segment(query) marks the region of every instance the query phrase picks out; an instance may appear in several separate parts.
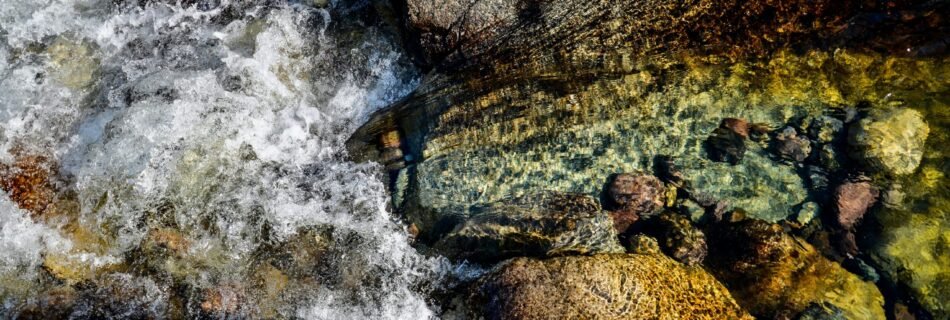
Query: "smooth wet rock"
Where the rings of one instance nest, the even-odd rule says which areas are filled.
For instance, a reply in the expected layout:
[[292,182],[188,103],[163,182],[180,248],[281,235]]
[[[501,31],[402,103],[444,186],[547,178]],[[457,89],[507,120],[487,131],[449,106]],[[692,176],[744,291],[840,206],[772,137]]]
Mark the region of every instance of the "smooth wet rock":
[[920,112],[909,108],[902,108],[886,111],[876,111],[850,128],[848,141],[851,148],[850,155],[872,169],[879,170],[892,175],[906,175],[914,172],[920,164],[923,154],[925,143],[930,133],[930,129]]
[[870,181],[853,181],[846,182],[838,186],[835,191],[834,200],[837,217],[836,221],[841,228],[848,229],[852,229],[856,223],[860,221],[871,207],[877,202],[880,192]]
[[709,270],[728,286],[735,299],[756,317],[770,318],[782,314],[796,314],[805,310],[813,303],[828,303],[839,307],[848,319],[884,319],[884,298],[873,283],[864,281],[854,274],[849,272],[836,263],[827,259],[808,243],[784,232],[782,226],[753,219],[748,219],[735,223],[725,223],[712,226],[706,233],[709,246],[709,254],[705,263]]
[[549,192],[509,199],[493,204],[472,209],[472,215],[435,243],[433,247],[437,252],[454,259],[492,262],[515,256],[534,256],[538,257],[574,254],[619,253],[624,251],[618,240],[613,221],[600,207],[595,199],[584,195],[553,193]]
[[743,158],[746,152],[745,138],[732,130],[721,128],[717,128],[705,142],[705,148],[707,153],[712,160],[720,162],[726,162],[736,166]]
[[772,144],[773,151],[782,158],[790,161],[801,162],[805,161],[811,153],[811,142],[805,137],[799,136],[797,131],[792,127],[786,127],[776,134]]
[[[643,218],[648,218],[656,214],[664,207],[666,200],[666,188],[661,180],[652,175],[641,173],[623,173],[615,176],[609,184],[607,191],[613,210],[621,212],[621,214]],[[622,232],[627,229],[620,226],[624,221],[618,219],[618,231]],[[634,217],[633,221],[637,221]]]
[[905,207],[905,201],[907,197],[906,193],[903,190],[903,186],[900,184],[892,184],[887,190],[882,193],[882,204],[886,207],[892,209],[901,209]]
[[474,289],[474,303],[482,308],[482,316],[489,319],[751,319],[731,298],[725,287],[699,267],[687,267],[659,254],[608,255],[559,257],[544,260],[517,258],[504,262],[479,281]]
[[643,229],[645,233],[650,235],[656,238],[663,252],[674,259],[687,265],[695,265],[701,263],[707,254],[707,246],[705,236],[702,231],[693,226],[689,218],[682,215],[670,212],[665,212],[647,222]]

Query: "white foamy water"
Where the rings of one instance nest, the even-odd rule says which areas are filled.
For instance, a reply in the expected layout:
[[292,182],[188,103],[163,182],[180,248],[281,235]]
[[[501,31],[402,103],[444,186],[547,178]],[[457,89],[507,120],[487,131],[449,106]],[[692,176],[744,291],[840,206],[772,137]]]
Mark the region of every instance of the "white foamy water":
[[[180,262],[190,267],[185,271],[162,265],[149,273],[135,268],[108,276],[120,283],[147,283],[151,299],[166,300],[175,286],[200,291],[230,283],[247,283],[266,246],[279,246],[310,226],[331,230],[324,263],[309,278],[286,272],[290,283],[280,296],[267,301],[279,316],[319,319],[362,318],[417,319],[433,317],[435,307],[424,300],[425,290],[446,270],[444,261],[422,257],[411,247],[404,228],[391,217],[380,165],[347,162],[343,142],[369,114],[412,91],[418,77],[389,35],[345,15],[370,4],[331,3],[325,10],[299,3],[204,1],[23,0],[6,0],[0,8],[0,161],[13,164],[19,153],[42,154],[56,161],[65,189],[79,196],[78,221],[108,243],[88,252],[61,226],[34,222],[5,195],[0,198],[0,298],[7,313],[29,298],[18,287],[44,288],[38,275],[45,255],[58,252],[89,257],[88,261],[126,261],[154,228],[171,226],[182,233],[190,245]],[[260,298],[248,298],[240,310],[260,317]],[[148,310],[169,314],[167,301],[150,301]],[[74,316],[89,315],[88,306],[80,303]],[[195,310],[201,301],[187,301],[185,308]]]

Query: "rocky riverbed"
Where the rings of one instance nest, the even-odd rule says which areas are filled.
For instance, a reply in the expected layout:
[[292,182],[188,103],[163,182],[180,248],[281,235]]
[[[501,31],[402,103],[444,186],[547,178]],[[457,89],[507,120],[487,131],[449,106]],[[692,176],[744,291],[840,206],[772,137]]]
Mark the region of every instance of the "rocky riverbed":
[[950,163],[946,146],[950,143],[950,4],[940,1],[638,1],[591,0],[153,1],[70,0],[45,2],[17,1],[0,9],[0,259],[0,318],[25,319],[91,318],[352,319],[945,319],[950,318]]

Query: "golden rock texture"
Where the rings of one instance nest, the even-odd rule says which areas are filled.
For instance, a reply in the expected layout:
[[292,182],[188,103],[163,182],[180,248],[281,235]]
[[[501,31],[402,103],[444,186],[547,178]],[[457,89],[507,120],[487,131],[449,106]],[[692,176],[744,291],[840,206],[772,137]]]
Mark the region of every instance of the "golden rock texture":
[[758,220],[744,220],[738,222],[715,226],[706,233],[709,237],[709,255],[705,263],[710,271],[726,284],[737,301],[756,317],[770,318],[784,314],[797,314],[813,303],[829,303],[841,309],[847,319],[884,319],[884,298],[873,283],[861,280],[858,276],[849,272],[838,264],[826,258],[808,243],[784,232],[781,226]]
[[687,267],[661,254],[631,254],[620,255],[571,256],[540,260],[528,258],[517,258],[503,263],[481,281],[476,288],[475,301],[483,303],[485,315],[488,319],[752,319],[734,300],[725,287],[700,267]]

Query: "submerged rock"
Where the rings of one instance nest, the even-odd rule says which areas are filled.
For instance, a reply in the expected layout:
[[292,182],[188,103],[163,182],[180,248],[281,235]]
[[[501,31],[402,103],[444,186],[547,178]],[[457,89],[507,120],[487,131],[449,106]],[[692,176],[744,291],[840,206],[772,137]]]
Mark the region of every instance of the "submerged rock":
[[913,109],[904,108],[887,111],[872,112],[869,117],[861,120],[849,130],[849,143],[851,147],[851,156],[858,160],[862,161],[870,168],[894,175],[906,175],[914,172],[919,165],[923,156],[924,148],[930,129],[919,112]]
[[813,303],[827,303],[840,308],[847,319],[884,319],[883,297],[874,284],[863,280],[823,256],[808,243],[785,233],[781,226],[754,219],[748,219],[735,223],[726,223],[713,226],[707,233],[709,244],[709,253],[706,264],[713,274],[727,285],[738,302],[755,316],[769,318],[782,314],[794,314],[804,311]]
[[101,276],[89,283],[84,284],[77,300],[75,308],[70,318],[88,319],[92,318],[101,319],[125,318],[134,319],[159,319],[167,316],[169,305],[169,289],[156,283],[151,279],[124,273],[114,273]]
[[27,301],[25,305],[19,307],[15,318],[29,320],[64,319],[68,319],[74,308],[78,297],[76,290],[70,286],[61,286],[51,288],[40,293],[34,298]]
[[745,119],[733,118],[724,118],[720,124],[720,128],[727,129],[735,133],[745,139],[749,138],[751,126]]
[[950,302],[945,298],[950,296],[950,256],[946,252],[950,245],[950,211],[950,206],[945,197],[938,201],[936,197],[930,197],[934,202],[923,212],[915,212],[906,210],[884,209],[874,213],[875,223],[880,225],[881,231],[871,244],[869,250],[871,259],[879,268],[881,275],[892,283],[896,283],[907,287],[911,296],[919,302],[921,306],[933,315],[935,319],[945,319],[950,316]]
[[807,196],[804,183],[792,166],[784,165],[770,159],[759,147],[749,152],[743,163],[736,165],[706,161],[698,161],[691,163],[684,163],[683,174],[689,183],[693,194],[702,205],[707,207],[718,206],[712,212],[725,212],[737,208],[742,209],[751,217],[771,221],[779,221],[795,213],[796,205],[806,200]]
[[655,238],[642,234],[638,234],[632,236],[628,238],[627,248],[629,253],[638,254],[663,254],[661,250],[658,242]]
[[99,60],[96,56],[96,50],[90,43],[80,40],[74,40],[63,36],[58,36],[46,50],[46,54],[50,57],[50,64],[49,71],[52,77],[68,88],[75,90],[81,90],[87,88],[96,81],[99,70]]
[[543,193],[510,199],[486,206],[473,208],[470,216],[434,244],[433,248],[440,253],[454,259],[463,259],[492,262],[515,256],[553,256],[569,254],[619,253],[625,250],[620,246],[612,220],[593,198],[581,195],[553,193]]
[[616,175],[608,185],[607,193],[614,211],[618,211],[621,218],[618,223],[618,232],[624,232],[629,224],[626,223],[624,216],[632,216],[634,222],[638,218],[648,218],[654,215],[664,207],[666,190],[664,183],[652,175],[640,173],[624,173]]
[[834,201],[837,217],[836,221],[841,228],[848,229],[852,229],[856,223],[860,221],[868,210],[877,202],[880,192],[870,181],[849,181],[838,186],[835,191]]
[[707,246],[705,237],[703,232],[693,226],[689,218],[672,212],[665,212],[647,222],[643,229],[645,233],[654,236],[658,241],[660,248],[668,255],[678,261],[688,265],[694,265],[702,262],[707,254]]
[[817,217],[820,209],[818,204],[814,202],[805,202],[802,206],[798,213],[796,214],[795,219],[796,222],[803,226],[807,224]]
[[0,163],[0,188],[9,195],[10,199],[23,209],[31,213],[34,218],[44,215],[54,201],[56,194],[54,175],[55,168],[48,158],[40,156],[21,156],[11,165]]
[[794,319],[801,320],[844,320],[848,319],[841,308],[829,303],[813,303]]
[[231,317],[241,318],[246,311],[244,310],[248,305],[245,289],[241,285],[235,284],[226,284],[217,286],[203,290],[199,307],[204,315],[215,318],[233,318]]
[[838,141],[841,137],[844,130],[844,122],[833,117],[825,115],[813,118],[808,125],[807,132],[810,137],[821,143],[830,143]]
[[723,128],[717,128],[705,142],[706,151],[709,155],[710,159],[721,162],[726,162],[736,166],[743,158],[746,152],[745,140],[743,136],[731,130]]
[[785,127],[784,129],[777,133],[773,142],[773,149],[775,153],[784,159],[796,162],[803,162],[811,154],[811,142],[805,137],[799,136],[796,130],[792,127]]
[[477,283],[473,292],[475,304],[482,306],[482,316],[488,319],[734,319],[752,319],[734,301],[725,287],[699,267],[687,267],[659,254],[633,254],[629,255],[599,255],[587,257],[561,257],[542,260],[527,258],[517,258],[501,264]]

